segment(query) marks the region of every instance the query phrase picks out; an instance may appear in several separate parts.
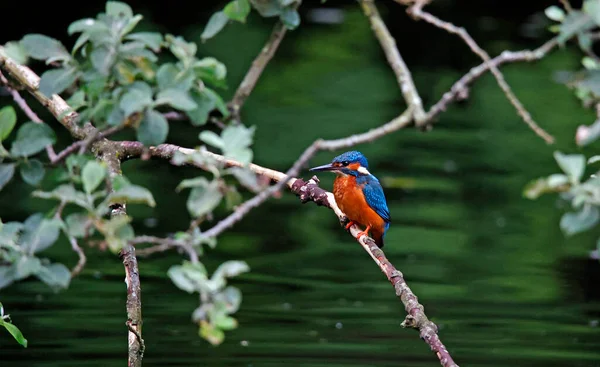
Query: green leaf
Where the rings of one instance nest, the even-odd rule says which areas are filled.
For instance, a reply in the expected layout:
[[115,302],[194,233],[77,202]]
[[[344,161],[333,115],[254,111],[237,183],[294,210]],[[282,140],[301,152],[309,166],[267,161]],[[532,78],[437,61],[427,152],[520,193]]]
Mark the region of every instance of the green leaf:
[[179,36],[175,37],[171,35],[167,35],[166,39],[169,44],[169,48],[172,53],[180,60],[186,65],[189,65],[194,57],[197,51],[197,45],[192,42],[186,42],[183,38]]
[[137,131],[137,139],[146,146],[153,146],[161,144],[166,141],[169,130],[169,126],[167,120],[162,114],[155,110],[147,110],[143,118]]
[[52,69],[47,71],[42,74],[39,85],[39,91],[50,98],[53,94],[59,94],[71,86],[76,80],[78,76],[77,69],[70,67],[66,67],[68,68]]
[[202,93],[192,90],[191,92],[191,96],[197,106],[194,110],[186,111],[186,115],[190,118],[190,120],[193,126],[198,126],[206,124],[208,120],[210,112],[215,108],[215,103],[213,100]]
[[28,54],[25,49],[20,42],[16,42],[12,41],[13,42],[7,42],[4,46],[3,53],[8,57],[15,61],[18,64],[25,65],[28,61]]
[[196,287],[193,281],[186,276],[181,266],[172,266],[168,271],[168,275],[175,285],[180,289],[185,291],[189,293],[193,293],[196,291]]
[[84,167],[82,171],[82,181],[84,189],[86,193],[91,194],[99,186],[106,176],[106,169],[104,165],[96,161],[88,161]]
[[214,57],[206,57],[202,59],[197,61],[193,65],[194,70],[197,76],[205,82],[211,83],[216,86],[226,86],[224,82],[227,74],[227,70],[224,64],[220,62]]
[[254,8],[258,11],[261,16],[266,17],[271,17],[276,16],[281,14],[282,8],[281,4],[277,1],[254,0],[250,0]]
[[238,181],[245,187],[253,192],[257,192],[261,190],[261,188],[259,185],[256,173],[247,168],[237,167],[232,167],[227,171],[235,176]]
[[156,204],[152,194],[149,190],[141,186],[135,185],[128,185],[110,194],[107,199],[109,203],[116,203],[124,201],[128,203],[142,203],[154,207]]
[[[90,223],[90,217],[85,213],[74,213],[69,215],[65,218],[65,222],[67,229],[67,233],[71,236],[77,238],[81,238],[85,236],[87,228]],[[90,225],[90,233],[92,227]]]
[[213,37],[221,31],[229,21],[229,17],[222,11],[218,11],[212,15],[207,24],[201,36],[202,42]]
[[221,201],[223,196],[219,188],[219,182],[216,180],[209,182],[206,179],[205,181],[192,189],[187,202],[187,209],[193,217],[200,217],[213,211]]
[[285,7],[281,13],[280,18],[281,20],[288,29],[292,30],[298,27],[300,23],[300,16],[296,9],[295,9],[291,7]]
[[125,37],[128,40],[138,41],[142,43],[155,52],[159,52],[162,45],[163,39],[162,34],[155,32],[139,32],[131,34]]
[[69,26],[67,31],[69,35],[73,35],[74,33],[78,33],[83,32],[88,30],[96,24],[96,20],[91,18],[84,18],[86,19],[81,19],[71,23]]
[[39,270],[35,275],[42,281],[49,286],[55,290],[68,288],[71,278],[70,272],[66,266],[62,264],[58,263],[42,266]]
[[577,154],[569,155],[563,154],[559,151],[554,151],[554,157],[557,162],[559,166],[571,180],[573,182],[580,182],[585,170],[586,161],[584,155],[575,155]]
[[48,248],[55,243],[58,238],[60,229],[61,229],[62,225],[61,221],[57,219],[43,219],[38,222],[41,217],[28,217],[29,224],[26,220],[25,228],[20,241],[24,251],[30,254],[34,254],[42,251]]
[[13,266],[4,266],[0,267],[0,289],[5,288],[9,286],[15,281],[17,280],[16,277],[15,264],[11,265]]
[[576,34],[591,30],[595,25],[593,19],[588,15],[580,11],[574,10],[568,13],[560,27],[560,32],[557,38],[558,43],[562,45]]
[[596,25],[600,25],[600,1],[598,0],[585,0],[582,8],[583,12],[587,14],[593,19],[596,24]]
[[189,293],[192,293],[196,291],[200,291],[203,283],[207,281],[206,270],[201,263],[194,264],[188,261],[184,261],[182,265],[172,266],[167,273],[175,285],[179,288]]
[[232,330],[236,328],[237,328],[238,324],[237,320],[234,318],[225,314],[218,314],[218,318],[217,316],[214,321],[216,327],[220,328],[222,330]]
[[194,101],[187,92],[177,89],[172,88],[170,89],[166,89],[159,92],[156,98],[156,104],[168,104],[174,108],[184,111],[194,110],[197,106]]
[[61,43],[55,39],[41,34],[30,34],[23,37],[21,44],[29,56],[37,60],[43,60],[52,59],[58,61],[65,61],[70,60],[71,57],[69,53]]
[[212,280],[216,280],[220,278],[229,278],[237,276],[245,272],[248,272],[250,269],[246,262],[242,261],[236,261],[230,260],[232,261],[227,261],[221,264],[213,274],[211,278]]
[[235,0],[228,3],[224,8],[223,12],[229,19],[240,22],[244,23],[246,22],[246,18],[250,12],[250,5],[248,0]]
[[152,104],[152,95],[151,91],[145,90],[138,88],[132,88],[123,95],[120,100],[119,105],[125,116],[128,116],[136,112],[140,112]]
[[40,259],[36,257],[30,256],[21,256],[15,264],[16,265],[15,270],[15,279],[18,280],[24,279],[35,273],[39,271],[42,266]]
[[116,1],[107,1],[106,6],[106,14],[111,16],[118,17],[123,17],[130,18],[133,16],[133,12],[130,6],[125,3]]
[[229,286],[221,292],[217,293],[214,297],[216,301],[220,302],[224,305],[226,313],[232,314],[238,311],[242,301],[242,295],[241,291],[237,288],[232,286]]
[[182,70],[172,63],[162,64],[156,74],[156,78],[159,89],[162,90],[173,88],[179,89],[187,92],[193,85],[195,81],[195,76],[192,69]]
[[566,236],[571,236],[585,231],[590,229],[596,225],[600,219],[600,213],[597,207],[586,204],[582,209],[577,212],[568,212],[563,215],[560,222],[560,227]]
[[45,174],[45,169],[43,165],[39,160],[35,159],[31,159],[22,163],[19,167],[20,169],[20,174],[23,180],[30,185],[36,186],[40,183],[43,178]]
[[4,106],[0,111],[0,142],[6,139],[12,131],[16,123],[16,114],[14,108],[11,106]]
[[67,103],[72,109],[77,110],[86,105],[86,96],[84,91],[80,90],[79,90],[73,94],[67,99]]
[[224,143],[221,137],[212,131],[204,130],[199,135],[199,139],[206,143],[207,144],[211,145],[220,149],[224,149]]
[[223,152],[226,157],[236,160],[243,164],[251,163],[253,156],[252,150],[248,148],[252,143],[255,128],[253,127],[248,128],[243,125],[239,124],[237,125],[230,125],[222,132],[221,136],[223,143]]
[[111,68],[116,58],[116,54],[110,50],[106,47],[100,47],[94,49],[90,55],[90,59],[94,67],[100,74],[104,76],[108,76]]
[[558,22],[562,22],[564,20],[565,16],[565,12],[559,7],[555,5],[553,5],[545,9],[545,15],[550,19]]
[[199,335],[213,345],[218,345],[222,343],[225,337],[224,332],[220,329],[213,325],[205,321],[201,321],[200,325]]
[[213,90],[209,88],[205,87],[202,92],[205,95],[213,100],[217,109],[219,110],[224,117],[228,117],[230,114],[229,110],[228,110],[227,106],[220,95],[218,94]]
[[72,184],[64,184],[59,186],[50,192],[36,191],[32,192],[32,196],[44,199],[53,199],[67,203],[72,203],[77,205],[83,208],[91,209],[90,203],[87,202],[86,196],[83,192],[77,191]]
[[13,337],[19,344],[26,348],[27,348],[28,342],[19,329],[13,324],[0,319],[0,326],[4,326],[6,329]]
[[15,164],[13,163],[8,163],[3,164],[0,164],[0,190],[2,190],[7,183],[11,180],[14,175],[15,168]]
[[55,133],[49,126],[44,123],[27,122],[21,126],[17,132],[16,138],[11,147],[11,153],[13,156],[24,157],[30,156],[43,150],[48,145],[53,145],[56,141]]
[[548,187],[553,188],[555,188],[569,183],[569,179],[566,175],[560,174],[553,174],[548,177],[547,182]]

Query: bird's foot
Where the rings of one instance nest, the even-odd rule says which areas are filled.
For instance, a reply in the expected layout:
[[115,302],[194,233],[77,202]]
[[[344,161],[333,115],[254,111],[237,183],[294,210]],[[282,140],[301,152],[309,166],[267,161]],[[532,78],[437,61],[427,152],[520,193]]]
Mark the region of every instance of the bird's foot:
[[368,236],[368,233],[366,231],[362,231],[358,233],[357,236],[357,240],[361,241],[359,240],[364,236]]
[[349,231],[350,227],[351,227],[356,224],[358,223],[355,222],[350,220],[345,226],[345,229]]
[[358,233],[356,238],[357,238],[358,242],[364,236],[368,236],[368,233],[371,228],[372,227],[368,226],[367,227],[365,230]]

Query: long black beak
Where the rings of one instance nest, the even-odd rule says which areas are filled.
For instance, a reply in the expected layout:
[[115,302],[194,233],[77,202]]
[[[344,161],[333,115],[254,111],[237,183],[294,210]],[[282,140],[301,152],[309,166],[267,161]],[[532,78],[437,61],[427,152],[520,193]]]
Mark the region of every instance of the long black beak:
[[309,171],[335,171],[339,169],[339,168],[334,166],[331,164],[327,164],[325,165],[314,167],[309,169]]

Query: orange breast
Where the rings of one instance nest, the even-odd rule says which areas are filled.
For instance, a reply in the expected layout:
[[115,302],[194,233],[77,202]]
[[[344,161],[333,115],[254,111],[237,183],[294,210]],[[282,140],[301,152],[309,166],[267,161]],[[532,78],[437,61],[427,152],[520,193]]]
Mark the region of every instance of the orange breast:
[[356,182],[355,176],[339,176],[335,179],[333,192],[337,203],[340,208],[346,215],[349,219],[361,225],[362,227],[371,226],[374,231],[383,233],[385,222],[367,203],[361,188]]

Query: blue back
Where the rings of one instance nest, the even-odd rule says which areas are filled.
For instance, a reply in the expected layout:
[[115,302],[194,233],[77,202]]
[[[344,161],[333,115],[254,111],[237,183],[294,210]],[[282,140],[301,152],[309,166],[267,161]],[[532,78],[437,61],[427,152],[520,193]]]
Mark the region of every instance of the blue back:
[[381,184],[375,176],[371,175],[366,175],[364,176],[359,176],[356,180],[359,185],[363,185],[363,193],[368,204],[386,223],[385,229],[387,232],[391,218],[384,193]]

